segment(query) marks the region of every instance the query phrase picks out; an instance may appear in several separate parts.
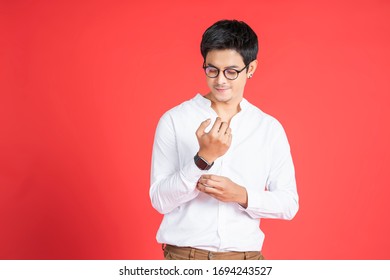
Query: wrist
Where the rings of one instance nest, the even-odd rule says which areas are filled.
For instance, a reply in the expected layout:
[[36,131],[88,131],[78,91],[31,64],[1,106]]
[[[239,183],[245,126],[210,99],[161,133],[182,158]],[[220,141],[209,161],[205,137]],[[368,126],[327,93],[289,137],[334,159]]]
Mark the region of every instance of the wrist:
[[213,164],[216,159],[217,158],[213,157],[202,151],[200,151],[196,154],[200,157],[206,161],[210,164]]

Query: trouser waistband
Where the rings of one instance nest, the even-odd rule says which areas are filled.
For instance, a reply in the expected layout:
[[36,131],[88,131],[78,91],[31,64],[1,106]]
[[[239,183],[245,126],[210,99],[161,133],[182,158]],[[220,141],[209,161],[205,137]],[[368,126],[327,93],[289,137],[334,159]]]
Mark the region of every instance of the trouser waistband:
[[227,252],[214,252],[196,248],[190,247],[180,247],[167,244],[161,244],[164,251],[164,258],[168,260],[263,260],[264,258],[260,251],[253,251],[239,252],[235,251]]

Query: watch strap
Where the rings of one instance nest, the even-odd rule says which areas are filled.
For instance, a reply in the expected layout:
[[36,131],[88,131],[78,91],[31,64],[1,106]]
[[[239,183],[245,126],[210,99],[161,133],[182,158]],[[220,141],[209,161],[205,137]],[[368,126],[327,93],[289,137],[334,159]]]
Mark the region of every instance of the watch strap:
[[198,155],[198,152],[194,157],[194,161],[197,167],[201,170],[208,170],[213,166],[214,162],[210,164],[203,158]]

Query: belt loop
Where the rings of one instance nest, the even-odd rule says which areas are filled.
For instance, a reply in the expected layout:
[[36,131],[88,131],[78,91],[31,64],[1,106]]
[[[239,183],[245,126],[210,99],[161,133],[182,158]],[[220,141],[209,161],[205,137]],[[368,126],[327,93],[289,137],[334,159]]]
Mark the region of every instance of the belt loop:
[[244,252],[244,260],[247,260],[247,252]]
[[196,249],[195,248],[191,248],[189,258],[189,260],[195,260],[195,251]]

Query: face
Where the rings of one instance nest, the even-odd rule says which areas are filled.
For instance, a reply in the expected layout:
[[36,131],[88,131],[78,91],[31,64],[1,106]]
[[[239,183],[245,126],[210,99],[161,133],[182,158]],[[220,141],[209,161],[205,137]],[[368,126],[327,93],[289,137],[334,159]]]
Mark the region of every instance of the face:
[[242,56],[237,51],[233,50],[212,50],[206,55],[205,66],[212,66],[220,70],[219,75],[215,78],[210,78],[206,76],[207,82],[210,92],[207,96],[210,100],[217,104],[220,103],[236,105],[242,100],[245,86],[248,77],[254,73],[257,65],[257,61],[254,61],[249,64],[248,68],[239,73],[238,77],[234,80],[230,80],[225,77],[223,73],[224,69],[234,69],[239,71],[245,67]]

